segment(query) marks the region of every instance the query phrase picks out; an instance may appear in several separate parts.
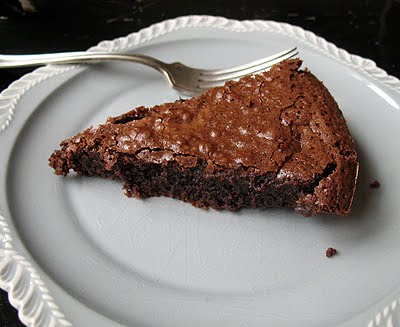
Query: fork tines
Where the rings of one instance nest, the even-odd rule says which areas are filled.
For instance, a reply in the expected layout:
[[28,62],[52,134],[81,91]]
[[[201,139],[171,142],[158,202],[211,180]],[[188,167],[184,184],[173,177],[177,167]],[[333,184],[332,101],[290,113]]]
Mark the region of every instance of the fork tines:
[[293,58],[298,54],[297,47],[292,48],[261,59],[251,62],[247,64],[225,69],[215,70],[205,70],[201,71],[198,82],[199,81],[202,88],[209,88],[215,85],[220,85],[224,81],[236,79],[249,74],[254,74],[266,70],[275,64],[287,59]]

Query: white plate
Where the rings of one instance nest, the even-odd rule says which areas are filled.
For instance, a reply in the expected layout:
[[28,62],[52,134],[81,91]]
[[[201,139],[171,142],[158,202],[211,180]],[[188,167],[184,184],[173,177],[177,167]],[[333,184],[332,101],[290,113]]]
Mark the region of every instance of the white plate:
[[[290,210],[243,210],[237,213],[206,211],[175,200],[160,198],[145,200],[128,199],[122,194],[121,183],[94,178],[57,177],[47,165],[47,159],[60,141],[91,125],[140,105],[152,105],[177,99],[180,95],[168,87],[159,74],[139,65],[122,63],[102,64],[86,68],[71,66],[41,68],[11,85],[0,97],[0,125],[3,131],[0,137],[0,206],[3,217],[0,222],[0,286],[8,291],[13,305],[19,308],[21,320],[30,325],[41,325],[109,326],[119,324],[134,326],[394,326],[399,323],[400,268],[399,251],[400,239],[399,194],[400,82],[376,67],[372,61],[351,55],[309,32],[286,24],[264,21],[241,22],[206,16],[190,16],[167,21],[120,39],[104,42],[93,49],[133,51],[152,55],[166,61],[181,61],[189,65],[208,68],[241,64],[294,46],[298,47],[305,66],[323,81],[337,100],[356,140],[360,161],[360,176],[352,213],[349,217],[320,216],[304,218]],[[328,246],[336,247],[340,254],[328,260],[324,252]],[[371,190],[368,185],[376,179],[382,184],[381,189]]]

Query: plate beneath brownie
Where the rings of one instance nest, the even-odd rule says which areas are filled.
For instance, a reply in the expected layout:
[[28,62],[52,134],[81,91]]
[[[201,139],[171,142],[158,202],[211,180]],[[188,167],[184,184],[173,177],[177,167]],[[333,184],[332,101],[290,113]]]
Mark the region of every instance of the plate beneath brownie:
[[[6,128],[0,136],[0,211],[0,280],[0,286],[10,291],[11,302],[20,309],[20,316],[25,323],[43,325],[51,320],[60,325],[88,325],[109,326],[119,324],[134,326],[225,326],[229,325],[274,326],[349,326],[389,324],[399,320],[400,264],[399,175],[394,173],[400,165],[400,159],[393,140],[400,140],[400,82],[377,68],[371,61],[350,55],[311,33],[290,25],[264,21],[241,22],[206,16],[189,16],[161,23],[122,39],[103,43],[93,49],[133,51],[151,55],[166,61],[180,61],[197,67],[212,68],[241,64],[294,46],[298,47],[304,63],[328,88],[339,104],[356,141],[360,159],[360,174],[352,214],[348,217],[316,216],[308,219],[286,209],[244,210],[236,213],[198,209],[176,200],[161,198],[144,200],[128,199],[123,195],[121,183],[94,178],[57,177],[47,165],[47,159],[60,141],[91,125],[140,105],[153,105],[177,99],[181,95],[170,89],[158,73],[134,64],[116,63],[82,67],[45,67],[21,79],[0,95],[0,127]],[[328,259],[324,251],[331,246],[338,249],[339,254]],[[378,189],[370,189],[369,184],[377,180],[383,185]]]

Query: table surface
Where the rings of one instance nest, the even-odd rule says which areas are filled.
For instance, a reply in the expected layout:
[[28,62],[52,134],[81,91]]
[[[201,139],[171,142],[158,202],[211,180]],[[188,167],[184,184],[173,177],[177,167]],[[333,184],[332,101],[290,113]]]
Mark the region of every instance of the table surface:
[[[254,1],[248,0],[206,0],[193,2],[180,0],[98,0],[73,1],[74,5],[67,5],[68,1],[57,1],[58,7],[46,8],[50,1],[36,0],[41,7],[39,13],[31,14],[23,13],[11,5],[12,1],[0,2],[0,53],[37,53],[63,51],[84,50],[104,39],[111,39],[129,34],[149,25],[166,19],[184,15],[199,14],[223,16],[240,20],[249,19],[260,19],[280,21],[300,26],[319,35],[352,53],[374,60],[378,66],[386,70],[389,74],[400,77],[400,61],[397,53],[400,49],[400,0],[338,0],[330,2],[320,1],[318,6],[314,0],[287,0]],[[0,290],[0,327],[23,326],[18,318],[17,311],[9,304],[6,292]],[[32,70],[31,68],[0,70],[0,91],[24,74]]]

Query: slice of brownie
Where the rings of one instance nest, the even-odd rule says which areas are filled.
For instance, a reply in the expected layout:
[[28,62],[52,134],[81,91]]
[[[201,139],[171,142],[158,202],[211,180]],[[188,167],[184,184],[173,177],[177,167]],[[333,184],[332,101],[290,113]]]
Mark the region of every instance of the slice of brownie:
[[269,72],[244,77],[238,81],[229,81],[224,86],[214,88],[197,97],[156,106],[152,108],[140,107],[120,116],[108,119],[106,123],[95,128],[92,127],[61,143],[61,149],[54,151],[49,160],[57,175],[67,175],[71,169],[81,175],[104,177],[123,180],[127,196],[145,198],[153,196],[166,196],[180,199],[199,207],[211,207],[217,209],[237,210],[244,207],[292,207],[304,215],[327,213],[342,215],[349,213],[355,189],[358,167],[356,151],[341,111],[332,96],[319,80],[308,71],[299,70],[302,61],[295,59],[276,64]]

